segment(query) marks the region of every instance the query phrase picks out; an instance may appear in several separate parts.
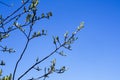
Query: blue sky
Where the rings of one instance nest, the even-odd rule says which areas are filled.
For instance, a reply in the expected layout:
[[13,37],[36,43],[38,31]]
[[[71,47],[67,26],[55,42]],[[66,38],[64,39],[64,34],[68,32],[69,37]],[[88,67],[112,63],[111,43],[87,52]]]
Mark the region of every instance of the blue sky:
[[[33,64],[27,62],[31,61],[33,63],[36,57],[39,56],[41,58],[49,53],[55,48],[52,44],[52,35],[58,35],[62,38],[64,33],[67,31],[71,32],[75,30],[78,25],[83,21],[85,22],[85,28],[77,35],[79,38],[73,45],[73,50],[71,51],[67,51],[65,50],[68,56],[66,57],[61,57],[56,54],[47,61],[40,65],[48,66],[45,64],[50,64],[50,60],[57,58],[57,62],[58,66],[66,65],[69,69],[68,71],[63,74],[60,75],[52,74],[48,80],[54,79],[53,80],[59,79],[57,80],[120,80],[120,48],[120,35],[119,37],[120,31],[120,1],[118,0],[67,0],[42,0],[40,1],[39,10],[39,15],[43,12],[47,12],[52,11],[53,15],[50,20],[41,20],[43,21],[37,23],[36,27],[38,27],[35,29],[43,29],[43,28],[48,30],[48,36],[36,39],[31,42],[30,46],[26,52],[25,56],[26,58],[22,60],[24,66],[17,71],[21,72],[25,70],[29,66]],[[21,37],[17,37],[17,36],[22,34],[13,34],[13,35],[8,42],[5,42],[5,44],[9,44],[10,46],[14,45],[17,50],[18,48],[18,53],[11,55],[7,55],[6,53],[3,57],[0,53],[0,56],[8,62],[8,67],[4,69],[8,70],[5,73],[13,71],[11,69],[13,68],[14,64],[10,63],[9,65],[9,61],[14,62],[19,54],[20,49],[17,47],[23,47],[22,43],[24,43],[24,40],[22,36]],[[14,7],[10,8],[6,7],[1,4],[0,7],[0,14],[3,13],[1,14],[7,15],[19,5],[20,5],[20,0],[5,0],[3,1],[9,4],[14,4]],[[34,76],[32,71],[29,76]],[[15,40],[13,40],[13,36],[16,36]],[[36,77],[40,74],[35,74]],[[18,42],[20,43],[22,44],[18,44]]]

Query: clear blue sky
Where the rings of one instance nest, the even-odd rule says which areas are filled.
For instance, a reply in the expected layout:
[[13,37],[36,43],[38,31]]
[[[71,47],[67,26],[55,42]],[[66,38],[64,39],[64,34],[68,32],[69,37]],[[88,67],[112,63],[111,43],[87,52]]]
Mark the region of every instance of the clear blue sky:
[[[67,0],[42,0],[40,1],[39,10],[40,14],[43,12],[47,12],[52,11],[53,15],[53,17],[49,20],[42,20],[41,22],[37,23],[36,27],[43,29],[43,28],[48,30],[48,36],[46,37],[39,38],[32,41],[29,48],[24,57],[28,57],[21,61],[23,61],[23,67],[22,65],[19,71],[21,72],[24,71],[29,65],[33,65],[29,63],[27,63],[31,61],[33,63],[35,58],[38,56],[42,57],[46,55],[55,48],[52,45],[52,35],[58,35],[62,38],[63,34],[67,31],[72,32],[79,25],[81,21],[85,21],[85,28],[77,35],[79,38],[74,44],[72,48],[74,49],[70,52],[71,51],[67,51],[65,52],[69,55],[66,57],[61,57],[57,55],[56,55],[52,57],[46,62],[41,65],[43,65],[50,64],[50,60],[54,59],[56,56],[57,60],[58,67],[64,65],[68,66],[69,70],[63,74],[60,75],[52,74],[48,80],[78,80],[120,80],[120,1],[118,0]],[[10,61],[7,66],[10,66],[5,68],[9,74],[9,72],[11,72],[14,65],[13,62],[17,59],[16,55],[18,56],[21,49],[17,49],[19,48],[17,47],[21,47],[24,45],[20,45],[25,42],[24,41],[23,37],[18,37],[17,36],[22,34],[12,34],[17,37],[14,39],[14,41],[12,37],[9,42],[6,42],[11,46],[15,46],[15,47],[18,51],[18,53],[11,55],[4,54],[6,55],[2,57],[3,53],[0,54],[0,56],[8,62]],[[0,15],[1,13],[5,15],[6,15],[13,10],[19,5],[20,5],[20,0],[4,0],[3,2],[10,4],[14,3],[14,7],[10,8],[6,7],[1,4],[0,5]],[[34,69],[30,74],[29,76],[33,76],[34,78]],[[39,73],[36,75],[35,73],[35,77],[39,75]],[[18,42],[21,43],[21,44],[18,44]],[[34,56],[35,57],[30,57],[30,56]],[[42,42],[40,41],[44,41],[44,43]]]

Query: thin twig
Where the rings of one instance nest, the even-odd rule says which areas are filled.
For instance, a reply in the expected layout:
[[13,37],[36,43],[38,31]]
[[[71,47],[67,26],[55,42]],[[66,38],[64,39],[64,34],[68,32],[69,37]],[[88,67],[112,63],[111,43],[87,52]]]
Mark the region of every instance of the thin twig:
[[20,57],[17,62],[14,69],[13,76],[13,80],[15,79],[15,76],[18,65],[22,58],[28,46],[29,42],[29,40],[27,40],[27,42],[23,51],[21,55],[20,56]]
[[19,80],[25,75],[32,69],[37,65],[39,64],[50,57],[52,55],[59,49],[64,45],[61,45],[61,46],[57,48],[51,53],[47,56],[38,62],[33,65],[26,71],[17,79]]
[[22,15],[30,11],[25,11],[27,12],[23,12],[17,15],[16,15],[3,24],[3,26],[7,24],[13,20],[17,17]]
[[65,47],[63,46],[67,44],[66,43],[70,41],[75,35],[74,33],[74,35],[72,34],[70,38],[65,42],[62,44],[52,52],[47,56],[43,58],[43,59],[39,61],[34,64],[27,70],[19,77],[18,76],[18,80],[19,80],[24,76],[30,71],[37,65],[44,61],[54,54],[62,47]]
[[24,49],[23,50],[23,51],[20,56],[20,57],[17,62],[15,66],[14,72],[13,75],[13,80],[15,79],[15,76],[18,65],[22,58],[27,48],[30,41],[29,37],[30,37],[32,29],[33,24],[31,24],[29,33],[27,37],[27,42]]
[[25,2],[25,3],[18,8],[11,14],[5,18],[3,22],[5,22],[5,21],[16,13],[22,8],[30,1],[28,0]]

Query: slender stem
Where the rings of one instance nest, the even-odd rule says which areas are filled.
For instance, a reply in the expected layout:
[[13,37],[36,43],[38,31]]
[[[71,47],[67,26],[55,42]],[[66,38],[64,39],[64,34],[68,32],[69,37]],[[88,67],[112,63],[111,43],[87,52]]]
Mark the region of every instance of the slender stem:
[[23,12],[17,15],[16,15],[8,20],[8,21],[3,24],[4,25],[8,24],[10,22],[15,19],[16,19],[16,17],[20,16],[30,11],[25,11],[27,12]]
[[47,56],[45,57],[41,60],[33,65],[21,75],[18,79],[19,80],[25,75],[32,69],[37,65],[49,58],[51,56],[64,45],[66,44],[64,42],[62,45],[57,48]]
[[24,49],[23,50],[23,51],[20,56],[15,66],[13,74],[13,80],[15,79],[15,76],[18,65],[22,58],[27,48],[30,41],[30,38],[29,40],[32,30],[32,28],[33,24],[30,25],[30,30],[28,35],[27,38],[27,42]]
[[75,35],[72,34],[70,38],[66,41],[64,42],[52,52],[47,56],[43,58],[43,59],[39,61],[34,64],[27,70],[19,77],[18,76],[18,80],[19,80],[24,76],[30,71],[37,65],[44,61],[54,54],[62,47],[64,47],[64,44],[65,46],[68,41],[69,43],[69,39],[70,40],[76,35],[74,34]]
[[45,80],[47,76],[51,74],[51,72],[47,72],[49,73],[46,73],[39,77],[35,79],[34,77],[34,80],[38,80],[42,78],[45,78],[42,80]]
[[3,22],[4,22],[9,18],[12,16],[22,8],[25,6],[23,5],[25,5],[30,1],[28,0],[26,2],[17,9],[11,14],[5,18]]
[[22,58],[28,46],[29,42],[29,41],[28,39],[24,49],[17,62],[14,69],[13,76],[13,80],[15,79],[15,76],[18,65]]

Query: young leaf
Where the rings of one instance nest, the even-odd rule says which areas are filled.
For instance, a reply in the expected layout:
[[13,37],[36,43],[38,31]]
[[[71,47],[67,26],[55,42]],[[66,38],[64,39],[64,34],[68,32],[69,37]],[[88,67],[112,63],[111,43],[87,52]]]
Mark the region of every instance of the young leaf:
[[41,35],[40,31],[37,32],[37,37]]
[[53,37],[53,42],[56,46],[56,40],[54,36]]
[[79,25],[77,30],[79,31],[80,30],[84,27],[84,22],[81,22],[80,25]]
[[64,35],[64,41],[65,39],[65,42],[68,37],[68,33],[67,31]]

